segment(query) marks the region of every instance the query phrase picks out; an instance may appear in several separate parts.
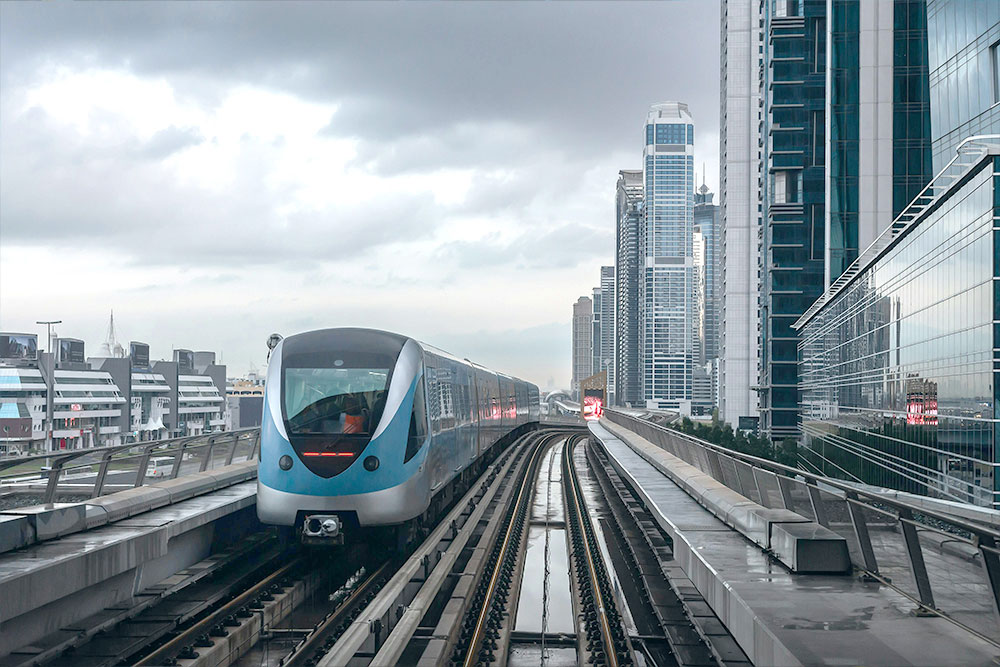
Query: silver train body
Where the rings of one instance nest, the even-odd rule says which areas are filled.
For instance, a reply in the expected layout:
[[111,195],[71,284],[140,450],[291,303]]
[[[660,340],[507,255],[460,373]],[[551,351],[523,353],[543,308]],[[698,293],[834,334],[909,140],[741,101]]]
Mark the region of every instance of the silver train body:
[[[313,331],[285,338],[272,350],[265,392],[258,479],[257,512],[262,523],[301,527],[309,516],[327,517],[344,528],[401,524],[426,512],[433,497],[502,437],[539,420],[539,392],[535,385],[479,366],[407,337],[375,330],[342,328]],[[319,533],[318,521],[308,521]]]

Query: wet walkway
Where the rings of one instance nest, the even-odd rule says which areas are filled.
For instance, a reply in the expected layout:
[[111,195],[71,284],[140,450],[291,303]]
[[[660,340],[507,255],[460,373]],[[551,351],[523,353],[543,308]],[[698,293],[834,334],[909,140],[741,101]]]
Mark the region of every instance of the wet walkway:
[[808,664],[813,665],[994,665],[1000,649],[943,618],[923,618],[912,615],[913,603],[892,589],[876,583],[865,583],[851,576],[792,574],[757,546],[721,522],[640,455],[661,459],[668,466],[673,457],[634,433],[604,421],[590,424],[591,432],[603,443],[613,464],[628,481],[640,488],[646,505],[673,540],[676,559],[755,664],[782,665]]

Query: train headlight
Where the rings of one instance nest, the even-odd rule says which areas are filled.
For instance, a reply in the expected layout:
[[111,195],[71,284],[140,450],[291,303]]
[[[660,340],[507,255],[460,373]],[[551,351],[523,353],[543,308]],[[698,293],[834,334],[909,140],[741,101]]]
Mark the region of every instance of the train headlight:
[[363,464],[364,468],[369,471],[375,471],[379,467],[380,463],[379,459],[375,456],[369,456],[364,459]]
[[292,467],[293,463],[292,458],[288,455],[284,455],[279,458],[278,465],[283,470],[288,470]]

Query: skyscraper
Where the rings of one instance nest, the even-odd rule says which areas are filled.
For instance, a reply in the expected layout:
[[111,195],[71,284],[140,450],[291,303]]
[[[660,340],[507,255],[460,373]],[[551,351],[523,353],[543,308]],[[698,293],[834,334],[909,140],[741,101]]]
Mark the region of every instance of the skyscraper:
[[719,260],[718,245],[720,221],[719,216],[719,207],[713,203],[713,195],[703,183],[695,195],[693,214],[695,242],[696,288],[696,301],[698,305],[697,325],[699,344],[699,364],[706,364],[719,355]]
[[572,384],[571,391],[574,398],[579,398],[579,391],[580,381],[593,374],[592,342],[593,306],[591,299],[585,296],[579,298],[573,307],[572,344]]
[[643,156],[643,170],[645,199],[644,220],[639,239],[642,274],[640,285],[640,361],[643,371],[643,390],[647,407],[674,409],[690,415],[692,395],[692,374],[694,362],[694,310],[692,229],[694,184],[694,125],[686,103],[666,102],[653,105],[647,115]]
[[969,136],[998,133],[1000,127],[1000,3],[990,0],[926,0],[928,44],[931,131],[933,171],[937,174],[954,156],[956,147]]
[[756,421],[758,413],[756,392],[752,389],[758,382],[759,348],[758,325],[758,281],[760,212],[758,183],[760,151],[758,141],[761,114],[758,70],[761,63],[758,2],[748,0],[722,0],[721,29],[720,208],[720,332],[719,397],[721,418],[735,426]]
[[763,105],[761,144],[762,222],[761,249],[761,366],[759,390],[761,430],[775,440],[799,437],[798,334],[791,326],[824,290],[825,170],[826,11],[828,0],[805,0],[801,2],[764,3],[763,30],[765,38],[761,88]]
[[601,369],[601,348],[602,324],[601,320],[603,295],[600,287],[594,287],[592,290],[592,325],[591,348],[592,361],[591,366],[592,373],[598,373]]
[[[615,332],[615,266],[601,266],[600,282],[601,300],[599,311],[601,325],[599,339],[595,339],[594,345],[599,351],[598,364],[593,368],[594,372],[607,371],[607,402],[613,406],[616,394],[614,366]],[[595,314],[598,309],[595,304]]]
[[615,400],[618,405],[638,405],[643,402],[639,356],[639,286],[640,276],[639,237],[644,218],[643,213],[643,183],[641,170],[623,170],[619,172],[616,195],[615,322],[616,326],[614,372],[616,392]]
[[831,0],[824,9],[830,15],[825,38],[830,44],[831,65],[827,72],[826,118],[830,139],[827,149],[826,267],[825,287],[837,279],[859,255],[931,179],[930,120],[926,0]]

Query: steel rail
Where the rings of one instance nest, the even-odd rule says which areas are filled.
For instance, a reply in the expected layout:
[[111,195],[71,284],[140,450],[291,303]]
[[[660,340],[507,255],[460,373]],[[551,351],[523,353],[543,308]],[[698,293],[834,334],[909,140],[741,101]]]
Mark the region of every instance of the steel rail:
[[568,440],[564,450],[564,489],[567,501],[567,507],[577,518],[576,526],[583,544],[583,551],[590,582],[593,600],[601,630],[602,639],[605,649],[605,658],[609,667],[618,667],[619,661],[601,589],[599,577],[593,556],[594,545],[592,544],[586,527],[589,523],[589,516],[582,509],[582,493],[579,486],[578,474],[573,463],[573,447],[582,438],[578,437]]
[[[429,577],[430,559],[435,555],[437,547],[464,517],[459,533],[465,536],[475,529],[481,515],[486,510],[512,466],[516,464],[518,455],[537,434],[529,433],[518,438],[491,463],[460,499],[380,591],[379,595],[367,605],[361,615],[354,619],[328,653],[317,661],[317,667],[337,667],[350,663],[370,638],[375,626],[392,632],[401,620],[390,617],[393,608],[399,609],[398,602],[413,578],[423,570]],[[379,650],[380,642],[375,641],[375,651]],[[444,561],[437,561],[437,567]]]
[[183,631],[177,636],[136,663],[134,667],[148,667],[158,665],[170,664],[170,660],[185,647],[193,643],[200,635],[205,634],[214,626],[218,624],[227,616],[238,610],[260,595],[273,583],[281,579],[303,562],[304,558],[300,557],[281,567],[255,584],[232,600],[213,611],[200,621]]
[[385,562],[375,570],[343,600],[337,605],[336,609],[323,620],[284,657],[278,663],[279,667],[287,667],[297,665],[327,637],[330,631],[343,621],[361,598],[367,594],[376,582],[380,580],[386,573],[392,563],[391,559]]
[[560,434],[553,434],[534,443],[534,449],[524,467],[517,497],[507,514],[510,520],[505,531],[483,600],[466,652],[463,662],[464,667],[470,667],[477,663],[486,627],[487,618],[491,609],[498,583],[504,569],[504,563],[517,533],[517,545],[519,549],[523,532],[518,529],[517,514],[522,508],[526,508],[530,501],[536,477],[532,473],[536,468],[542,454],[553,439],[560,437]]

